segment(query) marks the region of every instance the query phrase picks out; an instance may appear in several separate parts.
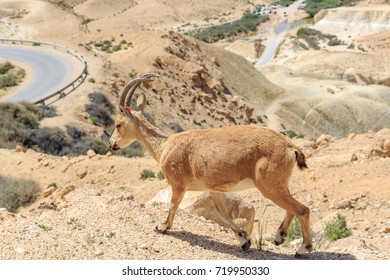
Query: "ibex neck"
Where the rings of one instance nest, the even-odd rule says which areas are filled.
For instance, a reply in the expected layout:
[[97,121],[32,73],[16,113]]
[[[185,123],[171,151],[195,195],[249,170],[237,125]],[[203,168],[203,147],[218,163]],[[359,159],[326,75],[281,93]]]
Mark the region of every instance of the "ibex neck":
[[162,144],[167,140],[168,136],[146,120],[143,116],[137,116],[139,120],[139,130],[140,134],[138,139],[157,162],[159,163],[162,152]]

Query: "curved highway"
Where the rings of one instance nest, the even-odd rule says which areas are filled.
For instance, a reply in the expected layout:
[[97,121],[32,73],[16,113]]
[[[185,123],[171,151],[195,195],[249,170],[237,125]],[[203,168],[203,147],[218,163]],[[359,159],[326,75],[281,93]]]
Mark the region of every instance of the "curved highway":
[[35,102],[64,87],[71,78],[74,71],[72,63],[61,56],[58,56],[37,47],[32,47],[8,45],[0,45],[0,58],[11,61],[18,61],[30,65],[33,69],[33,77],[27,77],[28,79],[27,84],[24,85],[11,95],[6,96],[0,100],[3,102],[19,102],[24,101]]
[[297,11],[298,7],[301,2],[300,1],[296,1],[288,7],[287,8],[283,8],[283,11],[287,13],[287,18],[283,17],[282,18],[280,22],[275,26],[274,33],[274,37],[270,38],[262,55],[255,64],[255,67],[258,68],[267,64],[271,61],[279,45],[283,40],[285,34],[284,30],[285,32],[289,27],[289,23],[290,14],[294,13]]

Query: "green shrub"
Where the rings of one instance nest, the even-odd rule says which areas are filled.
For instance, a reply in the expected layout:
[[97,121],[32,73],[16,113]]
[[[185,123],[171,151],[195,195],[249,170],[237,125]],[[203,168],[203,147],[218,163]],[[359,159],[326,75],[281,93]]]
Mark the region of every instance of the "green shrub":
[[154,178],[156,177],[155,172],[152,172],[154,171],[148,169],[144,169],[141,173],[140,175],[140,179],[143,180],[145,180],[149,178]]
[[349,229],[347,227],[346,221],[344,216],[340,214],[337,214],[336,218],[331,222],[326,225],[324,232],[325,236],[328,240],[333,241],[347,237],[351,235],[352,235],[352,231]]
[[0,74],[3,75],[9,72],[9,70],[13,69],[14,68],[14,64],[13,66],[10,62],[6,62],[2,64],[0,64]]
[[18,82],[17,77],[13,74],[8,74],[4,76],[1,76],[0,79],[0,89],[3,88],[15,86],[19,83]]
[[329,41],[328,44],[330,46],[335,46],[342,45],[343,43],[341,40],[337,39],[333,39]]
[[296,218],[294,218],[291,223],[287,233],[286,240],[286,242],[290,242],[294,240],[302,237],[302,235],[300,223],[298,219]]
[[306,12],[312,17],[321,10],[324,9],[336,8],[342,6],[348,5],[356,1],[354,0],[306,0],[307,7],[305,9]]
[[81,139],[84,144],[87,148],[87,150],[81,154],[84,154],[90,149],[94,150],[97,154],[106,154],[109,150],[108,143],[98,138],[89,136],[86,136]]
[[343,42],[337,38],[337,36],[330,34],[325,34],[317,30],[311,28],[305,27],[301,27],[297,32],[297,37],[305,40],[311,48],[316,49],[316,50],[320,49],[318,42],[321,40],[329,40],[328,43],[329,46],[334,46],[342,44]]
[[31,133],[27,139],[23,143],[24,146],[30,148],[35,147],[39,147],[40,151],[46,153],[54,155],[61,156],[66,155],[70,150],[71,146],[70,139],[66,135],[64,131],[57,127],[42,127],[44,128],[32,129]]
[[158,180],[162,180],[165,179],[165,175],[161,169],[157,174],[157,178]]
[[117,45],[116,45],[112,48],[113,52],[116,52],[121,50],[121,44]]
[[260,17],[252,13],[244,13],[241,19],[237,20],[236,21],[199,29],[189,32],[186,34],[200,40],[211,43],[230,36],[235,36],[241,33],[246,33],[251,31],[255,31],[258,25],[269,18],[261,16]]
[[35,181],[22,179],[16,179],[9,177],[0,175],[0,208],[5,208],[11,212],[15,212],[22,206],[28,205],[33,202],[36,198],[40,190],[40,186]]
[[103,94],[101,93],[95,92],[88,95],[91,102],[90,104],[85,105],[85,109],[87,113],[89,113],[92,123],[96,125],[111,126],[114,122],[114,121],[111,117],[111,115],[114,111],[114,107],[107,97]]
[[121,156],[130,158],[135,157],[144,157],[144,152],[140,143],[138,142],[133,142],[130,146],[123,148],[116,152],[115,153]]
[[32,104],[26,103],[0,103],[0,147],[5,148],[13,148],[17,144],[22,144],[25,140],[29,136],[31,129],[35,129],[39,127],[39,122],[42,117],[42,111],[36,106]]

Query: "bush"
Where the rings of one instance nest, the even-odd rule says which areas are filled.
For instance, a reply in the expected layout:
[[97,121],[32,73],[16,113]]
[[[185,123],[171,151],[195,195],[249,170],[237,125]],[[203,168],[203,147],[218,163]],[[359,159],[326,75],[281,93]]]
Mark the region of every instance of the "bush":
[[82,138],[82,140],[85,144],[85,145],[88,149],[82,154],[85,154],[87,150],[91,149],[95,151],[98,154],[106,154],[109,150],[108,143],[98,138],[93,137],[89,136],[86,136]]
[[39,147],[40,151],[46,153],[54,155],[61,156],[66,155],[70,151],[71,145],[70,141],[66,135],[64,131],[57,127],[44,127],[37,129],[33,129],[31,133],[28,138],[24,141],[23,145],[26,147],[31,148],[36,146]]
[[333,39],[329,41],[328,44],[329,46],[333,46],[342,45],[343,43],[341,40],[337,39]]
[[312,17],[321,10],[324,9],[336,8],[342,6],[348,5],[356,1],[354,0],[306,0],[307,7],[306,7],[305,11]]
[[144,157],[144,152],[141,146],[138,142],[134,142],[129,146],[125,148],[118,150],[120,151],[115,152],[116,154],[121,156],[130,158],[137,157]]
[[302,237],[301,228],[299,220],[296,218],[294,218],[291,223],[287,233],[286,240],[286,242],[290,242],[294,240]]
[[67,134],[72,137],[73,140],[77,141],[81,139],[81,137],[85,136],[86,134],[84,130],[80,128],[73,126],[67,126],[66,129]]
[[0,74],[3,75],[7,73],[9,73],[7,72],[15,67],[9,62],[6,62],[0,65]]
[[351,235],[352,235],[352,231],[349,229],[347,227],[346,221],[344,216],[338,213],[335,219],[335,220],[327,224],[324,231],[325,236],[328,240],[333,241],[347,237]]
[[16,179],[9,177],[4,176],[0,176],[0,208],[5,208],[11,212],[15,212],[22,206],[28,205],[33,202],[36,198],[40,190],[40,186],[35,181],[22,179]]
[[144,169],[141,173],[140,175],[140,179],[143,180],[145,180],[149,178],[154,178],[156,177],[155,172],[152,172],[154,171],[148,169]]
[[91,120],[93,124],[98,125],[108,126],[114,124],[114,120],[111,118],[111,114],[114,113],[114,107],[107,97],[101,93],[95,92],[88,95],[91,102],[91,104],[89,104],[85,105],[85,109],[87,113],[89,113]]
[[225,23],[220,25],[212,26],[207,28],[203,28],[192,31],[186,34],[200,40],[211,43],[230,36],[235,36],[241,33],[246,33],[250,31],[255,31],[258,25],[269,18],[261,16],[260,17],[252,13],[244,13],[241,19],[237,20],[233,22]]
[[318,42],[320,40],[325,40],[325,39],[329,40],[328,45],[331,46],[339,45],[343,43],[341,40],[337,39],[337,36],[330,34],[325,34],[317,30],[305,27],[301,28],[297,31],[297,37],[303,39],[307,42],[310,47],[317,50],[320,49]]
[[0,77],[0,89],[3,88],[15,86],[19,83],[18,82],[17,77],[13,74],[7,74],[7,75]]
[[158,180],[162,180],[165,179],[165,175],[161,169],[157,174],[157,178]]
[[39,127],[39,122],[42,117],[42,111],[40,111],[38,107],[32,104],[26,103],[14,104],[16,103],[0,103],[0,147],[5,148],[13,148],[17,144],[22,144],[29,135],[31,129],[35,129]]

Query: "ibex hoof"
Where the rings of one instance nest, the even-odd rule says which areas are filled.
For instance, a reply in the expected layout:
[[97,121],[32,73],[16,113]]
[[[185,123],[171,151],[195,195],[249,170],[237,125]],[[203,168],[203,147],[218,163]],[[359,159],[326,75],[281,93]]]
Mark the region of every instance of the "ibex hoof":
[[279,232],[279,230],[275,237],[274,242],[274,244],[278,246],[279,245],[283,244],[285,240],[285,237],[288,235],[284,232]]
[[308,253],[312,251],[312,246],[311,244],[307,245],[304,245],[302,244],[295,254],[295,258],[300,259],[307,259],[308,257]]
[[164,224],[157,225],[156,227],[156,231],[157,231],[164,234],[165,232],[166,234],[167,229],[167,225],[163,223]]
[[251,245],[251,241],[248,239],[246,243],[244,243],[241,247],[243,251],[247,251],[250,247]]

